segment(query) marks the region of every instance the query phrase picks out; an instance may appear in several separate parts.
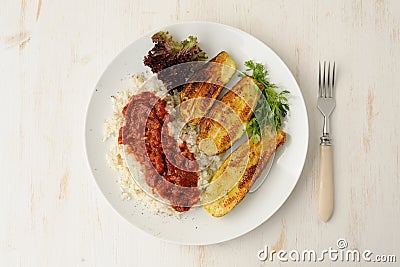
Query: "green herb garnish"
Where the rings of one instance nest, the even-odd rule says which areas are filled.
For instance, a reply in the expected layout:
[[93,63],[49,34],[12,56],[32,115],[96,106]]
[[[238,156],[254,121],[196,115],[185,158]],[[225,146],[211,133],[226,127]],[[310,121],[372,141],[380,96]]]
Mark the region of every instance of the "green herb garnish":
[[262,133],[259,129],[264,129],[266,125],[273,124],[276,130],[281,127],[283,119],[285,118],[289,109],[288,101],[286,96],[290,91],[284,90],[280,92],[274,91],[279,87],[268,80],[268,72],[262,64],[250,60],[243,63],[247,67],[246,71],[252,71],[251,75],[247,74],[255,80],[264,97],[260,97],[259,101],[254,111],[255,115],[251,119],[248,124],[246,130],[248,135],[254,143],[258,143],[260,141]]

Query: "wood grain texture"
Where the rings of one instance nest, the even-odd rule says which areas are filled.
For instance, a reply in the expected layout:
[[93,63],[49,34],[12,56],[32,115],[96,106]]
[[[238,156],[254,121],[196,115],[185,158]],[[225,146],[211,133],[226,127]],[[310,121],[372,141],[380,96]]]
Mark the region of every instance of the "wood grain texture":
[[[264,263],[257,260],[257,251],[267,245],[271,248],[320,250],[335,246],[337,238],[345,238],[351,248],[369,249],[382,254],[396,254],[400,259],[400,157],[399,126],[400,102],[400,2],[395,0],[364,1],[358,0],[319,1],[315,0],[247,1],[177,0],[155,1],[136,0],[126,1],[80,1],[12,0],[2,2],[0,10],[0,70],[3,98],[0,115],[2,126],[0,162],[1,177],[0,182],[0,266],[279,266],[292,264]],[[127,45],[146,31],[176,22],[195,20],[215,21],[245,30],[266,43],[283,59],[294,74],[303,92],[309,114],[310,130],[309,153],[300,179],[291,196],[273,217],[253,231],[232,241],[210,246],[180,246],[160,241],[132,227],[112,210],[95,185],[86,162],[83,137],[84,115],[94,85],[109,62]],[[317,215],[318,153],[322,119],[316,108],[317,62],[324,59],[336,61],[338,68],[337,91],[337,105],[332,118],[332,132],[334,140],[335,212],[328,224],[320,222]]]

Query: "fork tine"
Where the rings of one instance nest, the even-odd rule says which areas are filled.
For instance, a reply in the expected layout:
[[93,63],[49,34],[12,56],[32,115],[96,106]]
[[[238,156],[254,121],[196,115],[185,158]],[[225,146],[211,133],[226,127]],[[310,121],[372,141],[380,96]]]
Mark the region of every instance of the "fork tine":
[[322,97],[326,97],[326,80],[325,76],[326,70],[325,72],[326,68],[326,61],[324,61],[324,72],[323,76],[324,74],[322,81]]
[[331,95],[331,90],[330,75],[330,60],[328,63],[327,78],[327,84],[326,93],[326,97],[331,97],[332,93]]
[[319,76],[318,74],[319,86],[318,97],[322,97],[322,85],[321,81],[322,83],[321,78],[321,63],[319,60]]
[[333,62],[333,66],[332,81],[331,96],[332,98],[333,96],[333,92],[335,84],[335,61]]

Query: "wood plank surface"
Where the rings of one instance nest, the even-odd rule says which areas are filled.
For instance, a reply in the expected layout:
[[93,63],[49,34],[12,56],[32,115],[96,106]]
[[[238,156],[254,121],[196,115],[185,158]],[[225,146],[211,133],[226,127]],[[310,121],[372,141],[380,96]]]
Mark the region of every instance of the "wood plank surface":
[[[0,79],[2,98],[0,109],[2,132],[0,143],[0,266],[290,266],[295,263],[260,262],[256,253],[266,245],[277,250],[308,249],[322,250],[335,247],[338,238],[345,238],[350,248],[369,249],[378,254],[395,254],[400,262],[400,155],[400,2],[395,0],[352,0],[322,1],[314,0],[248,1],[176,0],[156,1],[134,0],[129,1],[79,0],[58,1],[42,0],[5,0],[0,4]],[[110,61],[126,46],[145,32],[172,23],[197,20],[217,22],[233,26],[248,32],[266,43],[283,59],[295,76],[304,96],[309,114],[310,138],[307,160],[299,182],[290,197],[274,216],[252,232],[231,241],[211,246],[181,246],[158,240],[133,227],[114,212],[96,186],[89,169],[84,150],[84,120],[89,98],[98,79]],[[322,119],[316,108],[317,62],[326,59],[335,59],[338,67],[337,104],[332,120],[334,144],[335,208],[333,218],[326,224],[319,221],[317,216],[318,154]],[[352,266],[352,263],[341,262],[340,266]],[[375,266],[393,266],[388,263]],[[365,266],[361,261],[355,266]]]

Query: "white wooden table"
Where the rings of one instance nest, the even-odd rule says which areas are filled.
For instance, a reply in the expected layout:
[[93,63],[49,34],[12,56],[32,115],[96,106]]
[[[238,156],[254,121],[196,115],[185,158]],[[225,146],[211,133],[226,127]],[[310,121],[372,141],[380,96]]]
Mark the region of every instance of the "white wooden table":
[[[346,1],[290,0],[282,1],[217,1],[213,0],[197,1],[182,0],[154,1],[137,0],[127,1],[93,1],[7,0],[0,5],[0,79],[2,100],[0,105],[2,126],[0,161],[0,266],[257,266],[265,264],[257,259],[257,252],[266,245],[277,250],[309,249],[320,250],[336,247],[338,238],[345,238],[350,249],[369,249],[378,254],[395,254],[400,262],[400,140],[400,1]],[[96,186],[85,157],[83,132],[85,113],[94,85],[109,62],[128,44],[145,32],[164,25],[189,20],[203,20],[224,23],[249,32],[269,45],[286,63],[294,74],[303,92],[309,113],[310,137],[308,157],[301,177],[291,196],[274,216],[255,230],[235,240],[212,246],[182,246],[167,243],[147,235],[129,224],[114,212]],[[333,119],[336,206],[332,220],[326,224],[319,221],[317,215],[317,185],[319,138],[322,118],[316,109],[317,62],[324,59],[335,59],[338,65],[337,104]],[[292,265],[275,261],[264,265]]]

